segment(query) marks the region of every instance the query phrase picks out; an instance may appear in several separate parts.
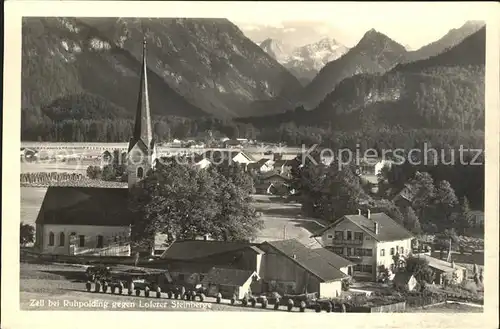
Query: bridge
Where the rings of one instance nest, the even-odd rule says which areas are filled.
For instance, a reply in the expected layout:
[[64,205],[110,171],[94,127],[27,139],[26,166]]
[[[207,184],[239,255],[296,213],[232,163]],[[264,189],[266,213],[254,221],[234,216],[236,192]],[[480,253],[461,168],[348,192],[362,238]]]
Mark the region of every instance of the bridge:
[[[106,151],[112,153],[115,149],[123,153],[128,151],[128,143],[76,143],[32,142],[21,142],[21,147],[39,151],[39,156],[46,155],[76,157],[74,156],[93,157],[100,156]],[[272,146],[258,146],[258,145],[241,148],[195,148],[197,147],[188,148],[174,147],[158,145],[157,150],[159,156],[171,156],[181,154],[203,153],[207,151],[226,151],[231,150],[244,152],[258,158],[266,157],[266,152],[271,151],[282,154],[286,158],[292,158],[304,151],[297,147],[284,147],[276,148]]]

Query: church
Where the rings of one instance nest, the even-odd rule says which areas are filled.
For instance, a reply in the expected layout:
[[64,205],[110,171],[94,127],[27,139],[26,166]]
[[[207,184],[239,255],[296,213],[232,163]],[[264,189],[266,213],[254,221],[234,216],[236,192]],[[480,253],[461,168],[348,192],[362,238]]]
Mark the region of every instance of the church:
[[146,41],[144,41],[137,108],[133,133],[129,143],[127,156],[128,188],[78,187],[67,187],[49,186],[36,219],[36,230],[35,249],[42,254],[90,256],[131,256],[130,240],[131,229],[135,214],[130,211],[128,207],[129,193],[132,187],[144,178],[147,171],[151,169],[156,157],[156,149],[153,135],[148,93],[147,67],[146,60]]

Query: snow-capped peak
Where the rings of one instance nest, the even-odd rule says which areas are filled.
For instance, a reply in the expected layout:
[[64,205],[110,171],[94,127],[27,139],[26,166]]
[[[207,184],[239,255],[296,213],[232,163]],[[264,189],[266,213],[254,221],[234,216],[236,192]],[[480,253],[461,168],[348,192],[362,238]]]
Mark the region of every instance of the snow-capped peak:
[[286,48],[289,48],[280,41],[275,39],[267,38],[269,39],[267,39],[260,43],[260,47],[267,53],[277,60],[278,62],[283,63],[287,61],[289,54],[288,55],[289,50]]

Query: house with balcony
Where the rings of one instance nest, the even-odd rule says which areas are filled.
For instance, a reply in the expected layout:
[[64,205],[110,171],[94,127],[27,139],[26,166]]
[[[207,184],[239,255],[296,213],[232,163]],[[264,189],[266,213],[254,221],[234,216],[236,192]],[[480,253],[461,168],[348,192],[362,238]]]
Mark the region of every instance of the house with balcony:
[[384,213],[371,213],[369,209],[364,215],[360,209],[357,215],[345,215],[312,236],[321,238],[323,246],[329,249],[354,263],[354,270],[352,274],[353,278],[375,281],[387,269],[393,269],[411,253],[413,235],[402,226]]

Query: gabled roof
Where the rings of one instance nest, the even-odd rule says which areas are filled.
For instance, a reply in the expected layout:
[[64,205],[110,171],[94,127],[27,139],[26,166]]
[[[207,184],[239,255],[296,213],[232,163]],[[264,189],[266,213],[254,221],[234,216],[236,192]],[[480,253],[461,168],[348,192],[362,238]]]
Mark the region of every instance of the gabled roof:
[[294,239],[287,240],[264,242],[261,248],[264,248],[265,245],[269,245],[283,255],[296,263],[310,273],[324,282],[340,280],[348,276],[339,269],[343,263],[348,265],[353,264],[346,260],[340,260],[338,256],[327,250],[319,252],[308,248],[296,240]]
[[129,226],[133,221],[135,216],[128,208],[128,189],[124,188],[77,187],[68,187],[50,186],[47,190],[38,215],[36,222],[38,224],[75,225],[114,226]]
[[221,160],[225,161],[229,161],[233,159],[239,154],[241,154],[251,162],[255,162],[255,160],[249,155],[239,150],[209,150],[202,154],[203,157],[212,161],[218,162]]
[[201,283],[210,284],[215,284],[235,286],[241,286],[245,283],[254,275],[256,275],[255,271],[246,270],[234,269],[221,268],[213,267],[203,279]]
[[399,197],[404,199],[410,202],[412,202],[418,192],[416,188],[409,184],[405,184],[405,185],[400,192],[396,195],[394,199],[396,199]]
[[[167,248],[161,256],[162,259],[181,260],[190,260],[213,256],[214,255],[239,250],[253,246],[252,244],[244,242],[207,241],[203,240],[184,240],[182,241],[177,241]],[[251,248],[257,252],[255,249]]]
[[311,250],[317,253],[326,261],[331,265],[339,269],[348,266],[354,265],[354,263],[329,250],[325,248],[316,248]]
[[[362,215],[345,215],[328,226],[322,229],[313,235],[313,237],[321,236],[325,232],[333,228],[344,220],[349,220],[361,229],[379,242],[409,239],[413,238],[414,236],[402,226],[384,213],[372,213],[369,218]],[[374,229],[375,223],[378,223],[378,235]]]
[[275,172],[269,172],[262,174],[260,177],[260,179],[264,180],[269,179],[274,177],[284,179],[282,180],[287,181],[291,180],[289,178]]
[[454,264],[451,263],[428,255],[422,254],[417,257],[421,258],[425,258],[427,261],[429,265],[429,267],[445,272],[450,272],[454,271],[458,269],[462,270],[465,269],[464,267]]

